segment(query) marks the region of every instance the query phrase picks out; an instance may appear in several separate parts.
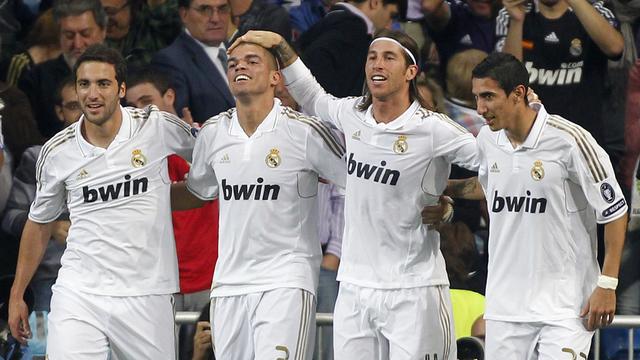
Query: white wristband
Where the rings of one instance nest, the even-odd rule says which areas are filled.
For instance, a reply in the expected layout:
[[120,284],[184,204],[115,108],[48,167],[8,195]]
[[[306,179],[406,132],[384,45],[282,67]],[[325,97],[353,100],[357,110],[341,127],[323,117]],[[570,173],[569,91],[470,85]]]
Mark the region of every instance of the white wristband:
[[600,275],[598,278],[597,282],[597,286],[601,288],[606,289],[616,290],[618,283],[618,279],[604,275]]

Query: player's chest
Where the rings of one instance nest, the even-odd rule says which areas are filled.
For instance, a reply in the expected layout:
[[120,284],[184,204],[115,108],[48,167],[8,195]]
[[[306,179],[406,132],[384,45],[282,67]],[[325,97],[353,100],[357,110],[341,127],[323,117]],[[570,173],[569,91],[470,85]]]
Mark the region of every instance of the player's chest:
[[535,189],[541,191],[562,185],[567,176],[566,170],[559,158],[557,153],[540,151],[517,151],[511,152],[504,149],[493,148],[486,156],[486,175],[488,179],[489,188],[507,188],[514,189],[521,188],[527,190]]

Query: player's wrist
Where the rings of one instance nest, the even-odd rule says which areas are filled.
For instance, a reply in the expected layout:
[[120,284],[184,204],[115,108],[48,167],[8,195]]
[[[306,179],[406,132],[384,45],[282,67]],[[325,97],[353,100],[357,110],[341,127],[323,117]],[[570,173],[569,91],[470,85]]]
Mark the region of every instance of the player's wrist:
[[597,286],[603,289],[616,290],[618,283],[618,279],[616,278],[604,275],[600,275],[598,278],[597,282]]

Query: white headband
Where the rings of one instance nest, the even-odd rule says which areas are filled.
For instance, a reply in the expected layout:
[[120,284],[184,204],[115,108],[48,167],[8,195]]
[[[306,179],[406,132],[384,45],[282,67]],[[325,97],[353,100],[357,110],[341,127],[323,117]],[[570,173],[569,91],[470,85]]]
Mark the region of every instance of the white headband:
[[417,65],[417,62],[413,54],[408,49],[395,39],[387,37],[378,37],[371,42],[370,46],[377,41],[382,40],[390,41],[390,42],[394,43],[402,48],[407,55],[411,58],[414,65]]

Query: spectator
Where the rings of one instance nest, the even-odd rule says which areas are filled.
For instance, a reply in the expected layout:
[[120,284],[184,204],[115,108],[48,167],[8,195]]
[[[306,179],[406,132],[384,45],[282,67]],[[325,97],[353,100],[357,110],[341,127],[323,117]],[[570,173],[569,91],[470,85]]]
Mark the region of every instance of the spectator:
[[385,0],[379,1],[356,0],[337,3],[327,15],[304,34],[300,39],[298,43],[301,53],[301,57],[318,81],[326,91],[338,97],[353,96],[358,96],[362,94],[365,77],[364,67],[370,42],[374,31],[390,26],[392,18],[396,16],[399,10],[399,0]]
[[273,3],[269,3],[265,0],[229,0],[233,22],[238,28],[234,39],[250,30],[269,30],[280,34],[286,39],[290,41],[292,33],[289,15],[286,10],[282,7]]
[[196,331],[193,337],[193,345],[194,351],[192,360],[216,360],[213,352],[211,332],[211,323],[209,322],[210,316],[210,306],[208,305],[203,307],[196,325]]
[[63,79],[71,75],[71,69],[78,58],[90,45],[103,42],[105,38],[107,18],[103,8],[99,0],[56,0],[53,6],[53,18],[60,27],[60,46],[62,53],[58,58],[44,62],[23,73],[18,82],[18,87],[28,96],[41,134],[48,138],[52,136],[63,127],[57,118],[54,109],[55,102],[54,98],[55,90]]
[[292,41],[297,41],[301,35],[322,19],[333,5],[336,3],[336,0],[302,0],[298,6],[292,6],[289,10],[289,14],[292,30]]
[[[174,296],[176,311],[190,311],[199,310],[209,303],[209,290],[212,282],[213,272],[217,258],[218,226],[218,201],[214,200],[199,208],[172,212],[172,220],[178,260],[180,287],[180,293]],[[168,79],[162,74],[147,69],[133,74],[128,79],[128,90],[126,96],[127,103],[131,106],[142,108],[152,104],[157,106],[162,111],[177,114],[174,107],[175,91],[169,87]],[[171,155],[168,160],[169,179],[174,183],[185,181],[190,167],[189,163],[177,155]],[[191,358],[193,349],[193,337],[195,329],[193,325],[181,325],[179,336],[179,348],[180,358],[185,359]]]
[[[26,223],[30,205],[34,201],[36,190],[36,162],[42,146],[37,145],[29,148],[25,151],[18,167],[15,172],[14,179],[6,211],[2,221],[3,230],[19,239]],[[60,260],[66,246],[66,239],[70,224],[66,210],[53,224],[52,236],[48,243],[42,260],[38,267],[30,285],[34,295],[34,305],[33,310],[40,311],[50,311],[51,289],[57,277],[58,271],[61,265]],[[73,79],[69,78],[64,81],[56,92],[56,111],[59,119],[66,127],[77,121],[82,114],[75,90]]]
[[445,72],[450,58],[456,53],[468,49],[477,49],[489,53],[493,51],[496,42],[495,29],[495,14],[494,10],[498,2],[494,0],[422,0],[422,8],[425,14],[425,20],[427,32],[434,41],[439,55],[441,75]]
[[592,4],[585,0],[542,0],[525,6],[525,0],[505,0],[498,17],[496,31],[498,38],[497,49],[511,54],[524,63],[529,73],[531,87],[540,96],[549,112],[570,119],[587,130],[607,152],[611,159],[612,164],[618,164],[622,154],[613,152],[611,145],[604,142],[604,129],[606,125],[602,115],[605,77],[608,59],[618,59],[623,51],[623,38],[617,29],[619,24],[611,11],[605,7],[602,1],[597,1]]
[[29,70],[34,66],[43,62],[54,59],[61,54],[59,28],[58,24],[54,21],[52,10],[50,9],[40,15],[29,32],[26,39],[27,50],[15,55],[3,62],[2,67],[2,74],[9,85],[16,86],[19,79],[23,72]]
[[201,123],[209,118],[234,106],[235,102],[229,88],[226,77],[226,65],[227,59],[225,42],[230,19],[230,8],[227,0],[179,0],[179,13],[185,29],[170,46],[159,51],[152,59],[152,66],[169,76],[171,85],[176,95],[175,105],[178,115],[183,116],[183,108],[188,107],[195,121]]
[[180,33],[182,24],[179,19],[177,0],[100,0],[108,17],[106,40],[107,45],[120,51],[127,61],[129,67],[141,67],[149,64],[154,54],[161,49],[169,45]]

